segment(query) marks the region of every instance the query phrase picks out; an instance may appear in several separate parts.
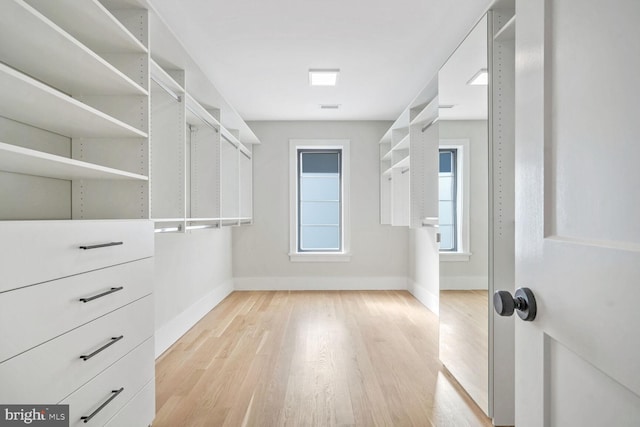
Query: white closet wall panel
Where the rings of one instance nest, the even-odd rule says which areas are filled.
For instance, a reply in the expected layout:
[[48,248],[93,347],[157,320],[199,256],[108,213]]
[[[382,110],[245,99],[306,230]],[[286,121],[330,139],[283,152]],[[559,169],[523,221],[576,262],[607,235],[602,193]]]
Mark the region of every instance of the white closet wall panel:
[[176,100],[152,81],[151,102],[150,159],[150,184],[151,218],[182,218],[186,215],[185,208],[185,146],[184,142],[185,136],[184,103]]
[[222,140],[220,145],[221,149],[221,174],[220,178],[221,188],[221,218],[237,219],[239,215],[239,149],[227,141]]
[[220,187],[219,183],[220,165],[220,137],[218,132],[206,125],[191,126],[191,168],[190,172],[191,178],[191,218],[218,218],[220,214]]
[[252,192],[253,184],[253,166],[252,159],[249,154],[241,151],[240,156],[240,216],[244,222],[253,218],[253,196]]

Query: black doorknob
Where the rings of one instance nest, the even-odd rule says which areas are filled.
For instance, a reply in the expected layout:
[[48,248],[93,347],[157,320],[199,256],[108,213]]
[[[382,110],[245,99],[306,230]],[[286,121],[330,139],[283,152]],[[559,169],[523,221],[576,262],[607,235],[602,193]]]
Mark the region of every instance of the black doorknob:
[[519,317],[526,321],[532,321],[535,319],[537,312],[537,307],[535,298],[533,292],[528,288],[518,288],[515,293],[515,297],[512,297],[508,291],[496,291],[493,296],[494,308],[497,313],[501,316],[511,316],[516,309]]

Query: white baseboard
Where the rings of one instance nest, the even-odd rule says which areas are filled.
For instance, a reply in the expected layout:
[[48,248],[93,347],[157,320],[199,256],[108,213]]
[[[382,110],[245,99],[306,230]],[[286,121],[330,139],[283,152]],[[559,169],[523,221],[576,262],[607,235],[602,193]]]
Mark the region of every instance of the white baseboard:
[[408,289],[411,294],[431,311],[437,315],[439,314],[439,296],[433,293],[413,280],[409,279],[408,282]]
[[243,291],[258,290],[262,291],[275,290],[403,290],[407,289],[407,277],[327,277],[307,276],[309,277],[238,277],[234,278],[235,286],[235,290]]
[[488,276],[440,276],[440,290],[474,290],[479,289],[488,290]]
[[201,319],[224,299],[234,290],[232,281],[227,281],[202,298],[171,320],[163,325],[155,331],[155,358],[159,357],[164,352]]

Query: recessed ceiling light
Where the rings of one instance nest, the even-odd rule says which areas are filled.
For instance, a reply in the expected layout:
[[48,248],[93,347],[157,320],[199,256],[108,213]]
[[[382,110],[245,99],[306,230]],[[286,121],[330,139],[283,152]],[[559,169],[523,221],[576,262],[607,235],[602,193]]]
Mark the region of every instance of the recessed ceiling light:
[[338,69],[309,69],[309,81],[311,86],[335,86],[337,82],[338,75],[340,70]]
[[320,107],[322,109],[338,109],[340,108],[340,104],[321,104]]
[[487,69],[481,69],[466,83],[469,85],[488,85],[488,73]]

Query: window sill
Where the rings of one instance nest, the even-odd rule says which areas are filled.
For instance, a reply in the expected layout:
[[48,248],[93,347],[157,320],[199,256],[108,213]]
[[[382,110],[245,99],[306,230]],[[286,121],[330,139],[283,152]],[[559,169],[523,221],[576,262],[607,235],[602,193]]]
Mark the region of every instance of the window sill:
[[469,252],[439,252],[440,257],[440,261],[445,262],[468,262],[472,254]]
[[290,253],[289,256],[291,262],[350,262],[351,257],[350,253],[330,253],[308,252],[303,253]]

